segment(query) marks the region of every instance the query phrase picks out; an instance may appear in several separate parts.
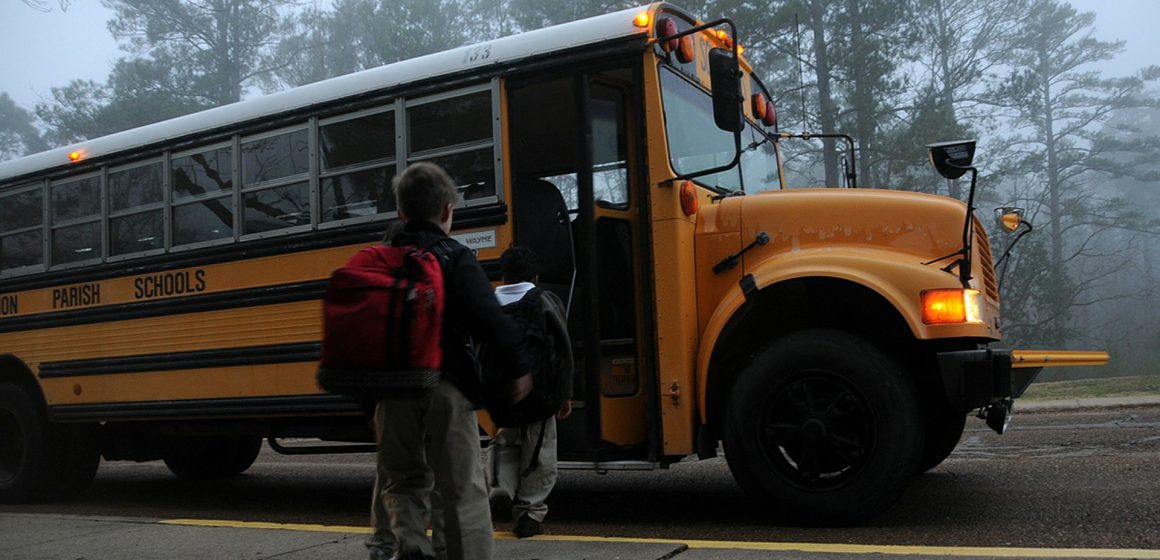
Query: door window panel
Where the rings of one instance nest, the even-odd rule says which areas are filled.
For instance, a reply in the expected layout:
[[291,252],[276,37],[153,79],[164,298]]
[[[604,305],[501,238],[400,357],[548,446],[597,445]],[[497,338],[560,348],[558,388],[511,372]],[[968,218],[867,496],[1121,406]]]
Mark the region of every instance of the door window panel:
[[627,149],[626,134],[626,125],[623,118],[623,94],[617,89],[600,84],[594,84],[591,89],[591,106],[592,119],[593,187],[595,200],[619,206],[628,202]]

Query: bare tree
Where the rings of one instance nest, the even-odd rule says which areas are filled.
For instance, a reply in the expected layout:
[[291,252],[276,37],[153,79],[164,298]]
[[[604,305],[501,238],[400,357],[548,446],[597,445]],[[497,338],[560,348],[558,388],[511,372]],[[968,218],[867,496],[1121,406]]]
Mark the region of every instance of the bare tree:
[[[1153,104],[1142,95],[1145,83],[1160,76],[1160,69],[1152,67],[1131,78],[1103,79],[1098,72],[1087,69],[1089,64],[1107,59],[1123,48],[1122,42],[1100,42],[1090,36],[1095,14],[1079,14],[1070,6],[1051,0],[1036,0],[1031,6],[1011,59],[1011,71],[1004,83],[991,91],[993,103],[1009,113],[1012,128],[1021,132],[1008,136],[1006,151],[1012,155],[1011,172],[1033,176],[1043,188],[1031,200],[1039,206],[1046,236],[1041,260],[1033,267],[1012,270],[1025,278],[1017,283],[1037,288],[1019,296],[1035,303],[1027,308],[1027,323],[1012,325],[1023,339],[1055,344],[1064,343],[1075,331],[1067,322],[1075,309],[1126,296],[1105,291],[1106,280],[1129,265],[1133,253],[1126,247],[1119,251],[1101,252],[1096,249],[1102,240],[1116,230],[1145,229],[1151,227],[1135,209],[1099,186],[1098,180],[1110,174],[1132,174],[1133,170],[1108,158],[1129,148],[1104,127],[1116,110]],[[1133,149],[1148,149],[1148,143],[1134,145]],[[1028,275],[1035,277],[1034,284],[1025,282]]]

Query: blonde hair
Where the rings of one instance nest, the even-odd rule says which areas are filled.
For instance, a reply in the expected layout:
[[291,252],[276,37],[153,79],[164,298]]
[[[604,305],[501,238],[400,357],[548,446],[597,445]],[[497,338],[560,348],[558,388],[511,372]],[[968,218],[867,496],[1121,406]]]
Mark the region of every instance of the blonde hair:
[[397,207],[406,218],[433,221],[438,221],[446,205],[458,203],[459,194],[450,176],[440,166],[427,162],[419,162],[411,165],[393,179],[393,189],[395,194]]

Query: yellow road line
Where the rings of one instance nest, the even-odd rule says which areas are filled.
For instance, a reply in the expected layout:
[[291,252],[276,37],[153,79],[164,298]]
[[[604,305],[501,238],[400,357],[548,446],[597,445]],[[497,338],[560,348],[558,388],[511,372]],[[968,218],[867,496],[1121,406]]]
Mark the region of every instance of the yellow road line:
[[312,524],[296,524],[221,520],[199,519],[171,519],[159,521],[160,524],[207,527],[258,529],[314,532],[341,533],[370,533],[369,528],[365,527],[335,526]]
[[[869,554],[953,557],[1037,558],[1073,558],[1160,559],[1160,550],[1134,549],[991,547],[967,547],[839,544],[820,543],[717,541],[643,538],[540,535],[531,539],[537,541],[660,544],[684,545],[691,549],[716,549],[845,554]],[[195,519],[172,519],[159,522],[163,524],[189,526],[214,527],[364,534],[369,533],[368,527],[359,527]],[[496,532],[496,538],[507,539],[515,538],[511,532]]]

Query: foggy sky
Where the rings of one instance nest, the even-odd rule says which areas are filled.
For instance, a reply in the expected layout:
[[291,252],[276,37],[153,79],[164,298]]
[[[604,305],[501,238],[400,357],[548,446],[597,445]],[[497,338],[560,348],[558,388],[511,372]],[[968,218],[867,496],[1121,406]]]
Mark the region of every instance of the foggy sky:
[[[102,6],[100,0],[73,0],[67,11],[61,12],[58,2],[51,0],[52,12],[42,13],[17,0],[0,0],[0,92],[6,92],[22,107],[31,110],[37,102],[51,99],[51,88],[64,86],[74,79],[90,79],[104,83],[113,62],[123,55],[105,26],[113,13]],[[1160,64],[1160,37],[1151,29],[1160,19],[1160,0],[1070,0],[1077,11],[1096,11],[1096,38],[1103,40],[1126,40],[1126,50],[1103,67],[1105,77],[1126,76],[1149,64]]]

